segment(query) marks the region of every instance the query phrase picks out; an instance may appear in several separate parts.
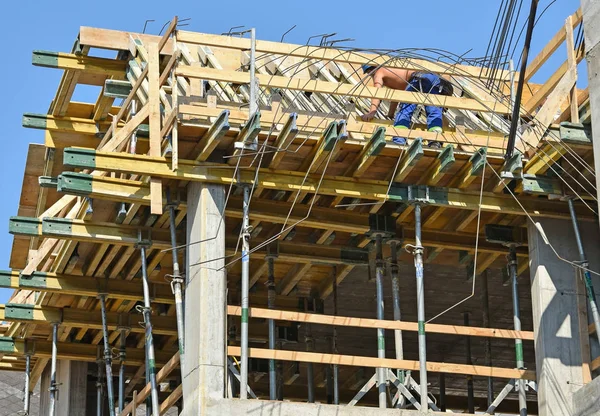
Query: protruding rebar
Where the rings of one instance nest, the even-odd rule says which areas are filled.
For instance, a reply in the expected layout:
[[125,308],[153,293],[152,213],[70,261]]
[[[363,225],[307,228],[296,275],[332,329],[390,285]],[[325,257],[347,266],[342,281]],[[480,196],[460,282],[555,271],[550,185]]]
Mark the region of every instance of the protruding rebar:
[[146,353],[147,365],[147,371],[149,380],[151,387],[152,416],[159,416],[160,406],[159,408],[158,389],[156,378],[156,368],[151,319],[151,307],[149,281],[148,277],[147,268],[146,248],[144,245],[140,245],[143,290],[144,298],[144,306],[142,310],[145,326]]
[[112,372],[112,352],[109,340],[106,313],[106,295],[103,294],[99,295],[101,307],[102,325],[104,348],[104,361],[106,369],[106,378],[108,401],[109,415],[115,415],[114,406],[114,396]]
[[49,390],[50,394],[49,411],[49,416],[56,416],[56,405],[58,390],[56,379],[57,365],[57,353],[58,331],[59,323],[53,323],[52,340],[51,370],[50,375],[50,386]]
[[241,310],[241,343],[240,374],[240,399],[248,399],[248,335],[249,301],[249,274],[250,240],[249,206],[250,200],[250,188],[247,186],[243,186],[243,208],[242,231],[242,265]]

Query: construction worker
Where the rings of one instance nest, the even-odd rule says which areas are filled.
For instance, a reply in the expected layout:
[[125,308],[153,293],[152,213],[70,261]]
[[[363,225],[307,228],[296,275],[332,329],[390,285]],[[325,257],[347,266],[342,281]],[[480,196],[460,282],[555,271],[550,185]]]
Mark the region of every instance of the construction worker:
[[[404,69],[379,67],[366,64],[362,67],[364,73],[373,77],[375,87],[385,87],[399,90],[403,90],[433,94],[452,95],[452,87],[451,83],[435,74]],[[428,132],[443,133],[442,108],[430,105],[425,105],[427,120]],[[395,116],[394,125],[397,129],[410,129],[412,116],[418,105],[403,103]],[[372,98],[370,111],[362,116],[363,121],[369,121],[373,119],[382,100]],[[403,145],[407,143],[405,137],[394,137],[393,142]],[[392,117],[398,104],[392,101],[388,115]],[[437,141],[429,141],[428,147],[441,148],[441,143]]]

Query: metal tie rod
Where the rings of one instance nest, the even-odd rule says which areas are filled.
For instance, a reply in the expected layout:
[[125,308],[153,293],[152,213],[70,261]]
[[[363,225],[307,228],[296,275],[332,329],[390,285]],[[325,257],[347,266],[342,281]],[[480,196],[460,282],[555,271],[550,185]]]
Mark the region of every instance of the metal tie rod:
[[50,379],[50,386],[49,390],[50,394],[49,411],[49,416],[56,416],[56,404],[58,392],[58,389],[56,381],[57,363],[57,351],[58,333],[58,329],[59,323],[53,323],[52,342],[51,368]]
[[115,415],[114,402],[113,378],[112,375],[112,353],[108,333],[106,311],[106,294],[100,294],[99,296],[101,307],[102,325],[104,348],[104,361],[106,369],[106,379],[108,399],[109,415]]
[[241,375],[240,386],[240,399],[248,399],[248,336],[249,302],[249,289],[250,231],[249,213],[250,193],[250,187],[245,185],[243,188],[243,209],[242,232],[242,260],[241,317],[241,346],[240,371]]

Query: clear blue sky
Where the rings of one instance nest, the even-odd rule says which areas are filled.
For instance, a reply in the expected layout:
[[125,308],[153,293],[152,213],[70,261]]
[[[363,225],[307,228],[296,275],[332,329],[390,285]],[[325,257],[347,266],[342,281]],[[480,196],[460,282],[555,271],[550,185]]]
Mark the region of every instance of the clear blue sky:
[[[286,42],[303,43],[312,35],[337,32],[336,38],[356,38],[351,46],[370,48],[438,48],[461,54],[473,48],[472,57],[484,56],[500,0],[434,0],[419,2],[387,2],[321,1],[307,0],[298,2],[274,1],[166,1],[149,0],[141,2],[105,1],[99,6],[92,7],[88,1],[8,1],[4,6],[4,56],[0,71],[4,91],[0,114],[3,130],[4,150],[0,152],[0,189],[3,193],[0,208],[0,268],[7,269],[13,237],[8,234],[8,217],[17,213],[28,142],[43,143],[43,131],[21,128],[21,117],[24,112],[46,113],[60,81],[61,71],[31,66],[31,52],[36,49],[69,52],[81,25],[141,32],[146,19],[153,19],[146,32],[157,34],[161,27],[176,14],[181,18],[191,17],[190,26],[183,29],[219,34],[234,26],[256,27],[258,39],[279,40],[283,33],[296,23],[297,27],[286,37]],[[535,55],[563,24],[566,17],[577,9],[580,0],[558,0],[546,12],[535,29],[531,56]],[[543,81],[560,63],[555,59],[538,74],[537,81]],[[0,290],[0,304],[7,300],[12,291]],[[96,98],[77,93],[76,99],[91,102]],[[549,4],[550,0],[540,0],[540,12]],[[529,1],[524,1],[524,7],[529,9]]]

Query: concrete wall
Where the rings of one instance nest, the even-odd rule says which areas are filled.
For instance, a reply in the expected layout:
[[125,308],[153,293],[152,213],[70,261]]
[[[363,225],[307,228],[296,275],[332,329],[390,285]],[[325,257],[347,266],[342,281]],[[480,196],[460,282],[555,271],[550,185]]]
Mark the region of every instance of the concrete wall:
[[[567,416],[573,414],[573,396],[583,383],[584,377],[582,366],[582,345],[579,329],[579,316],[582,311],[582,317],[587,321],[587,304],[582,279],[576,276],[575,268],[560,260],[549,246],[545,244],[538,231],[533,225],[529,224],[529,242],[533,319],[534,325],[539,411],[540,416]],[[571,222],[566,220],[545,219],[540,222],[550,242],[562,258],[574,261],[580,260],[578,253]],[[581,228],[584,245],[592,270],[600,270],[600,251],[598,227],[593,223],[581,223]],[[600,280],[595,276],[595,286],[599,287]]]
[[[86,414],[87,380],[88,363],[65,360],[58,360],[57,365],[57,371],[58,397],[56,405],[56,414],[63,416],[77,416]],[[40,392],[40,410],[39,415],[44,416],[48,415],[49,405],[50,367],[50,362],[47,366],[42,374]]]

